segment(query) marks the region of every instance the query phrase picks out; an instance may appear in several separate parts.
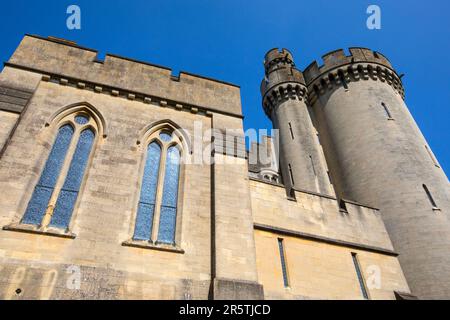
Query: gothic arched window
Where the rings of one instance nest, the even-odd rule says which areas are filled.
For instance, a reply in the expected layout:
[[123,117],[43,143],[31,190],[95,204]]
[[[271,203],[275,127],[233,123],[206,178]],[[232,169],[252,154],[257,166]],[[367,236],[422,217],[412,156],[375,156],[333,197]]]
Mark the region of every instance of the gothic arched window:
[[78,112],[65,116],[60,122],[61,124],[58,130],[55,141],[46,162],[40,178],[33,192],[33,193],[21,222],[24,224],[34,225],[42,229],[50,227],[67,230],[75,207],[92,149],[96,136],[96,122],[91,116],[83,112]]
[[151,243],[175,245],[176,241],[177,216],[178,204],[178,196],[180,176],[181,148],[181,140],[173,132],[166,129],[162,129],[151,134],[148,140],[150,142],[147,147],[145,155],[145,165],[142,179],[140,197],[137,209],[133,239],[139,241],[146,241]]

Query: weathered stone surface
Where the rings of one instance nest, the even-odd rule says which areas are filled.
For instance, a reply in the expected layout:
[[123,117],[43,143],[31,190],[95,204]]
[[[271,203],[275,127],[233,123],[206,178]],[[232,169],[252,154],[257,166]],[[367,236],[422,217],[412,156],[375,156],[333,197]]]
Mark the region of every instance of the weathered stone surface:
[[217,279],[217,277],[214,281],[214,299],[219,300],[262,300],[264,297],[264,293],[263,286],[255,282],[247,282],[234,280],[224,279]]
[[[446,271],[446,247],[438,248],[433,235],[423,236],[424,242],[412,244],[421,225],[436,233],[447,235],[447,225],[442,213],[407,214],[406,210],[423,210],[427,204],[420,191],[407,185],[424,178],[445,213],[447,207],[446,190],[436,191],[445,176],[442,172],[430,174],[425,154],[418,152],[418,146],[425,143],[402,103],[402,88],[389,72],[375,69],[364,81],[351,83],[342,91],[337,80],[315,88],[311,82],[316,73],[332,71],[341,62],[352,63],[338,51],[326,56],[323,69],[311,65],[305,76],[299,71],[277,70],[280,65],[292,65],[293,59],[289,52],[274,50],[266,58],[266,70],[275,76],[262,92],[278,90],[265,108],[274,112],[274,121],[281,130],[282,173],[275,164],[252,166],[250,173],[245,148],[239,88],[223,82],[183,73],[175,78],[167,68],[110,55],[101,64],[96,59],[96,52],[61,40],[26,36],[0,75],[0,102],[18,107],[0,111],[0,143],[4,146],[0,159],[0,298],[8,299],[362,299],[361,289],[352,259],[352,252],[357,254],[370,299],[395,299],[395,292],[410,294],[408,282],[418,288],[436,267]],[[75,112],[88,112],[95,120],[97,136],[68,230],[32,232],[20,223],[54,141],[61,119]],[[132,241],[146,148],[151,129],[165,127],[188,130],[182,137],[182,154],[195,159],[215,160],[220,163],[196,162],[181,167],[176,237],[175,246],[144,243],[137,244]],[[443,263],[421,264],[408,272],[419,275],[406,281],[395,250],[406,250],[401,262],[409,265],[408,254],[420,254],[428,246],[435,248],[425,257]],[[390,65],[384,57],[361,48],[352,52],[357,63],[378,64],[390,69]],[[377,119],[375,103],[381,97],[392,107],[395,122],[390,120],[391,132]],[[284,288],[278,238],[283,238],[290,287]],[[198,146],[190,140],[197,124],[205,138]],[[287,164],[291,164],[297,185],[286,184]],[[211,128],[221,132],[234,128],[232,136],[206,136]],[[431,287],[428,296],[446,296],[445,289]],[[79,288],[74,280],[74,270],[79,272]],[[391,189],[387,202],[377,201],[386,195]],[[382,279],[373,286],[374,273]],[[317,130],[323,141],[321,145],[316,136]],[[325,92],[332,83],[335,91]],[[282,83],[283,79],[300,87]],[[359,74],[370,69],[367,64]],[[390,218],[398,210],[399,217]],[[270,181],[261,181],[267,174]],[[370,102],[365,107],[361,100]]]

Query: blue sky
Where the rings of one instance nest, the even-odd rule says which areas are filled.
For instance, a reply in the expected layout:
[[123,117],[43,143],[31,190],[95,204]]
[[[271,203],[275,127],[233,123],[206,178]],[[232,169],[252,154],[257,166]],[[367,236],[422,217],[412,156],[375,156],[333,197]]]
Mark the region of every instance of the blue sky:
[[[3,3],[0,24],[1,43],[0,48],[0,59],[6,62],[24,34],[28,33],[46,36],[51,35],[76,41],[81,45],[99,50],[101,56],[108,52],[171,67],[176,75],[181,70],[203,75],[241,85],[242,102],[246,128],[271,128],[271,124],[262,111],[259,85],[263,75],[262,63],[265,52],[274,47],[286,47],[293,53],[298,67],[302,69],[329,51],[356,46],[368,47],[381,52],[389,58],[399,73],[403,73],[407,104],[445,170],[450,170],[450,150],[448,142],[450,138],[450,65],[448,57],[450,50],[450,0],[411,1],[317,0],[306,1],[194,0],[160,0],[156,1],[148,0],[74,0],[32,1],[16,0]],[[72,4],[80,5],[82,13],[82,30],[68,30],[66,26],[66,8]],[[370,30],[366,28],[366,9],[371,4],[380,5],[382,12],[382,30]]]

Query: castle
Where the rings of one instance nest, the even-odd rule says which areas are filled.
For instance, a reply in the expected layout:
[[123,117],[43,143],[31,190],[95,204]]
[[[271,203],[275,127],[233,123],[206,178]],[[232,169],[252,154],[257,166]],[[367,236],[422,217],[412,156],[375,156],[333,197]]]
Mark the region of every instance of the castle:
[[[351,48],[348,55],[342,49],[324,55],[322,66],[314,62],[302,72],[296,68],[291,52],[272,48],[265,56],[265,78],[261,84],[262,106],[278,133],[255,144],[246,152],[239,86],[184,72],[174,76],[168,68],[113,55],[98,60],[96,51],[67,40],[26,35],[0,74],[0,299],[446,299],[450,298],[450,189],[446,176],[405,105],[401,78],[382,54],[363,48]],[[195,142],[194,131],[200,124],[202,140]],[[185,161],[197,157],[207,161]]]

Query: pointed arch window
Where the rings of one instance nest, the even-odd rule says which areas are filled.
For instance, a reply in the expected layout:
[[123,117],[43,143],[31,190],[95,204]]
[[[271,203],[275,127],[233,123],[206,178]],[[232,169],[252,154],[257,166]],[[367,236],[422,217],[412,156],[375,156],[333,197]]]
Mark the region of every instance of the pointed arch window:
[[145,156],[145,165],[141,185],[140,197],[137,209],[134,231],[133,241],[143,241],[156,244],[160,244],[176,246],[177,238],[178,205],[179,199],[180,171],[182,151],[180,138],[171,131],[166,129],[162,129],[150,135],[149,142]]
[[42,230],[49,228],[68,230],[77,201],[96,137],[97,128],[95,120],[89,115],[83,112],[77,112],[64,117],[60,122],[60,125],[53,145],[38,182],[34,189],[33,193],[21,222],[22,224],[33,225]]

